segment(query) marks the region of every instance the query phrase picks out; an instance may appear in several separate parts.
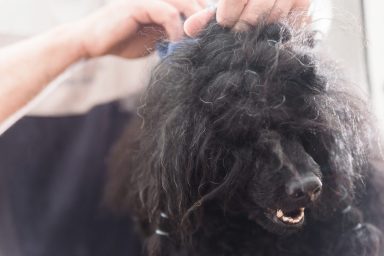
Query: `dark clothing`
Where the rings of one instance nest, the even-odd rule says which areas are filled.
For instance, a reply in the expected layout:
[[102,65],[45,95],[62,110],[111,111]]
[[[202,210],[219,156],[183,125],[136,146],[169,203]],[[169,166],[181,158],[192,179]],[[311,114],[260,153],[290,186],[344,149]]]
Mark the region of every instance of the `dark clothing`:
[[107,211],[101,204],[103,189],[106,179],[106,161],[111,147],[117,139],[130,115],[119,110],[117,102],[96,107],[85,115],[57,117],[24,117],[0,138],[0,171],[1,175],[0,242],[5,256],[119,256],[140,255],[141,247],[137,238],[133,233],[131,221],[127,218],[118,218]]

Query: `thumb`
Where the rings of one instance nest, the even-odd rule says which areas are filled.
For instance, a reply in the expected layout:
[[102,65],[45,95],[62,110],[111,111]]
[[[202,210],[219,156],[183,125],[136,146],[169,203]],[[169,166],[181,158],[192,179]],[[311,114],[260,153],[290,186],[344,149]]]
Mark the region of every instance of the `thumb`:
[[215,8],[207,8],[192,15],[185,21],[184,26],[184,30],[187,35],[191,37],[195,36],[204,28],[214,15],[215,13]]

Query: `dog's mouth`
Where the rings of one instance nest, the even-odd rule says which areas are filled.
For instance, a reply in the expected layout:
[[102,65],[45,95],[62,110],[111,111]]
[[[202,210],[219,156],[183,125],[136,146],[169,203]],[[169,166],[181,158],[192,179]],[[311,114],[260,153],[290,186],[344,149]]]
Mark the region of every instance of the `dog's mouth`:
[[304,221],[305,217],[305,208],[304,207],[296,209],[295,209],[291,211],[285,211],[281,209],[274,210],[270,208],[266,214],[267,217],[277,224],[278,224],[290,227],[298,227],[302,225]]

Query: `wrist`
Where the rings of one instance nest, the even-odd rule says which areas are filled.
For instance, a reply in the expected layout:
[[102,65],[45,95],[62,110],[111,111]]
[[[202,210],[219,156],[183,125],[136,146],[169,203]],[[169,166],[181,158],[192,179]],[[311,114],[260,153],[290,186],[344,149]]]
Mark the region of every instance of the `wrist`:
[[68,54],[67,56],[75,62],[76,61],[88,57],[87,51],[85,49],[79,27],[77,23],[68,23],[56,28],[52,32],[52,36],[55,37],[59,44],[62,45],[64,51]]

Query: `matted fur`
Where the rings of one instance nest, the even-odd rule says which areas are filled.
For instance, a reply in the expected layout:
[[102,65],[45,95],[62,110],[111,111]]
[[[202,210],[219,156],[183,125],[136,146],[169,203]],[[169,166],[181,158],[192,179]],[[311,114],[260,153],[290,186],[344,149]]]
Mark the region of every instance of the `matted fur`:
[[[173,47],[173,51],[154,70],[151,82],[138,113],[140,117],[136,127],[128,129],[115,150],[107,200],[125,214],[132,214],[140,225],[144,239],[147,243],[147,253],[151,255],[247,255],[273,256],[277,255],[324,256],[378,256],[384,253],[381,247],[384,209],[382,192],[384,188],[383,174],[373,168],[370,159],[374,131],[366,102],[356,92],[354,86],[341,79],[333,63],[322,61],[313,46],[313,33],[302,30],[296,31],[286,25],[261,22],[246,32],[232,32],[212,21],[196,39],[185,39]],[[323,183],[322,193],[317,201],[307,205],[304,225],[296,230],[275,225],[265,217],[266,209],[293,209],[299,205],[293,205],[285,197],[283,188],[288,179],[304,172],[313,172]],[[168,237],[155,234],[156,228],[169,233]],[[301,170],[299,166],[314,166],[313,170]],[[164,212],[168,219],[159,216]]]

